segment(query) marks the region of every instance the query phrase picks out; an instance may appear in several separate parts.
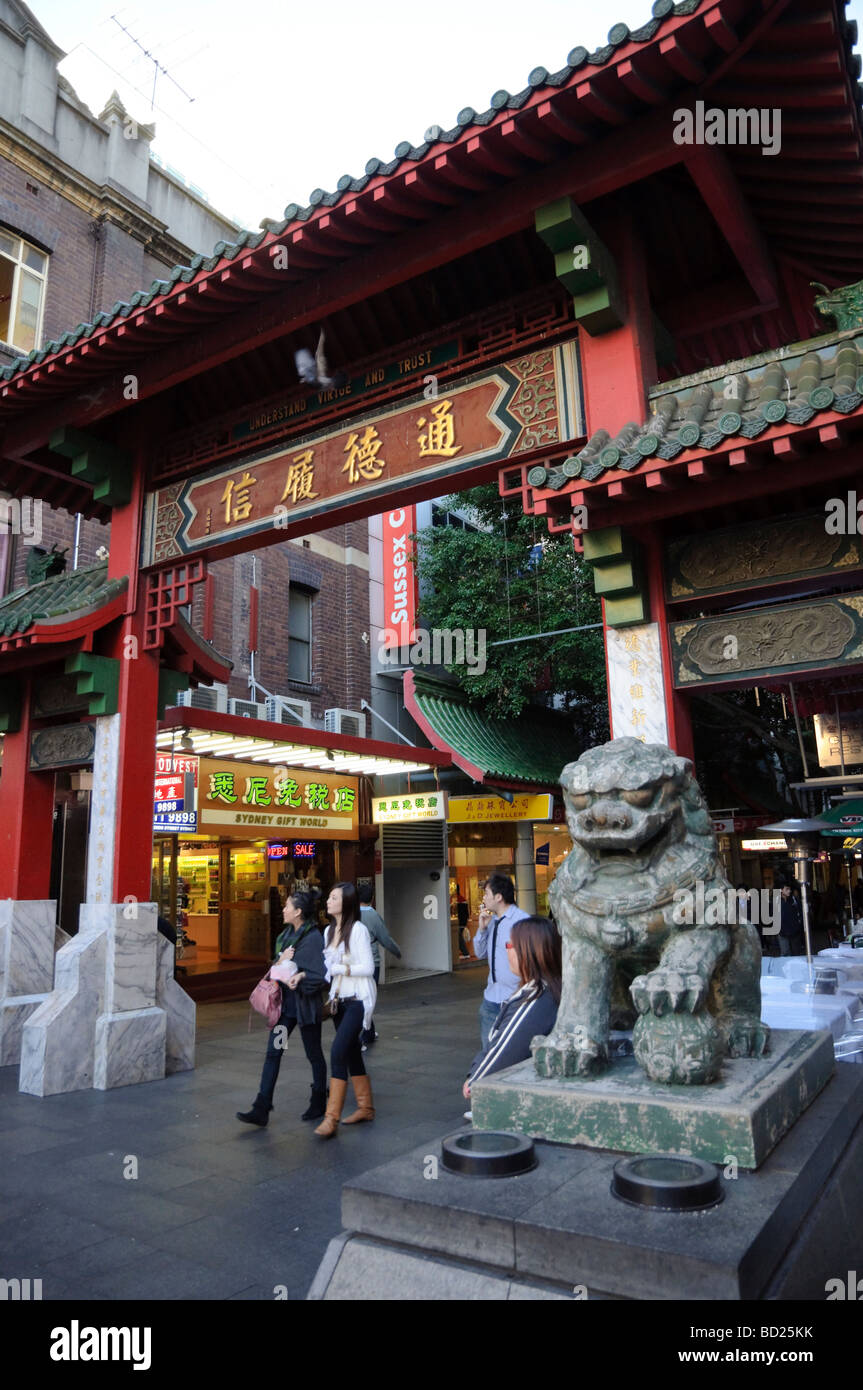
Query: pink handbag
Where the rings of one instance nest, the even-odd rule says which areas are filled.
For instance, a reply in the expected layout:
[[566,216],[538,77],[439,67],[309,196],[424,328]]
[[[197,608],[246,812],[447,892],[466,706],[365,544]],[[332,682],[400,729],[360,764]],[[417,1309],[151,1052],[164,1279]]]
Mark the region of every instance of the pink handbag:
[[268,973],[256,986],[249,998],[250,1005],[257,1012],[263,1016],[270,1028],[275,1027],[281,1015],[282,1005],[282,988],[278,981],[271,980]]

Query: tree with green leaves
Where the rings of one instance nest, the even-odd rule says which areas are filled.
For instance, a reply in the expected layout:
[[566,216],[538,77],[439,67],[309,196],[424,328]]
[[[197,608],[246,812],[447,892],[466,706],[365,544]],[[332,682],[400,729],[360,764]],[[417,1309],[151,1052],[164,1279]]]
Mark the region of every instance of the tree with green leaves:
[[[494,717],[518,716],[530,702],[551,706],[553,701],[571,713],[588,746],[608,738],[607,699],[601,628],[566,632],[559,631],[602,622],[589,569],[574,550],[570,537],[550,537],[545,520],[525,516],[516,502],[501,500],[493,483],[447,498],[442,506],[469,512],[479,530],[433,525],[415,536],[422,624],[431,629],[486,629],[487,671],[468,675],[464,667],[449,668],[468,698]],[[512,643],[511,638],[531,638]]]

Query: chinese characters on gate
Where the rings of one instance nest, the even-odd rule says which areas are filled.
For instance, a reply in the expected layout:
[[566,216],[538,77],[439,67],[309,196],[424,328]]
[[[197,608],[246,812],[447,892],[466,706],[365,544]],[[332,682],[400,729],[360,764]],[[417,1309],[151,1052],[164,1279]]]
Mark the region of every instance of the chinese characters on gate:
[[[370,424],[348,433],[342,452],[346,456],[340,470],[351,487],[378,480],[383,474],[388,462],[383,454],[383,441],[376,426]],[[456,441],[456,422],[452,412],[454,402],[445,398],[432,406],[428,414],[419,416],[415,421],[417,458],[451,459],[460,453],[462,446]],[[248,521],[256,508],[255,488],[259,481],[252,470],[254,465],[240,469],[226,480],[220,499],[220,525],[229,526]],[[287,465],[279,506],[315,499],[320,495],[315,483],[316,447],[309,447],[293,456]]]

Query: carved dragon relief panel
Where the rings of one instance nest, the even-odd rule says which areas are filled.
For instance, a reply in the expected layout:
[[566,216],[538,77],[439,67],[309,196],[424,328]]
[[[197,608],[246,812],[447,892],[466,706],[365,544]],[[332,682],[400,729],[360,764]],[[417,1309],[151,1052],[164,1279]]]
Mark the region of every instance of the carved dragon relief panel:
[[800,668],[809,670],[858,661],[863,657],[863,593],[759,609],[746,613],[729,613],[697,621],[669,624],[676,686],[685,688],[695,682],[730,681],[741,677],[766,676]]
[[671,600],[756,587],[786,579],[863,567],[863,539],[856,535],[835,535],[826,533],[824,511],[675,539],[668,544],[666,552],[667,592]]

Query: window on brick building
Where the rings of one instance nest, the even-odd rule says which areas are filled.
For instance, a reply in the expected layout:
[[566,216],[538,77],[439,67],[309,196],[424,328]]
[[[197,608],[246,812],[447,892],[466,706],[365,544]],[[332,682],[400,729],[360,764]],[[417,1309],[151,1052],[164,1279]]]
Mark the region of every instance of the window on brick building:
[[311,683],[312,619],[312,593],[291,584],[289,589],[288,674],[290,680]]
[[47,255],[14,234],[0,227],[0,339],[24,353],[39,346],[48,266]]

